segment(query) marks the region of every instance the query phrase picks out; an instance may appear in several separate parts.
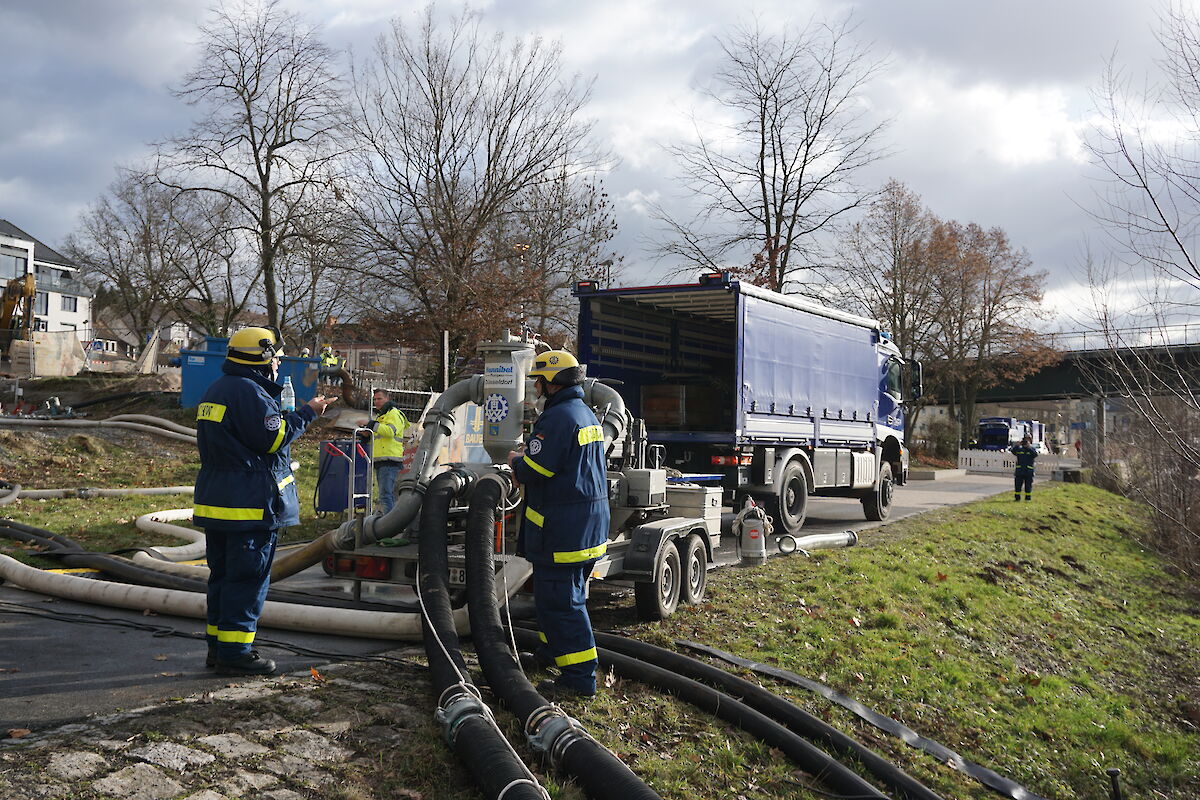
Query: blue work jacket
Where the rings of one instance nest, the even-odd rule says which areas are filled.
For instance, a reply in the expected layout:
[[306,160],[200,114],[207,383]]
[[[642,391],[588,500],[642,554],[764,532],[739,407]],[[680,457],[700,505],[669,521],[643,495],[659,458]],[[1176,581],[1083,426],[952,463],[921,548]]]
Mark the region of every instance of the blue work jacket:
[[290,445],[316,417],[314,410],[306,405],[294,412],[282,412],[279,399],[283,387],[252,367],[227,361],[222,366],[223,375],[208,388],[197,410],[197,436],[201,467],[195,484],[193,523],[204,529],[235,532],[281,528],[299,523],[299,499],[290,463]]
[[1035,470],[1035,461],[1038,456],[1038,451],[1031,446],[1026,446],[1022,444],[1017,444],[1010,448],[1010,452],[1016,457],[1017,461],[1015,472],[1020,473],[1033,473]]
[[565,387],[547,398],[544,410],[533,426],[524,456],[513,463],[516,478],[525,486],[526,507],[519,550],[530,563],[574,565],[593,561],[605,554],[610,523],[603,435],[595,416],[583,401],[582,387]]

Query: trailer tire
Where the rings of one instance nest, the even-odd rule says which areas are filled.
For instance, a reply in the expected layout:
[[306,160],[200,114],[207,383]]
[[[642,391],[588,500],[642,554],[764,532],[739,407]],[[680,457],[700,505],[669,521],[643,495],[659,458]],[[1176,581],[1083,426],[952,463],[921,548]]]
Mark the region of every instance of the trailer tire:
[[639,618],[648,621],[655,621],[667,618],[676,610],[681,596],[683,580],[681,566],[680,553],[673,542],[668,542],[660,549],[655,566],[655,580],[635,582],[635,608]]
[[808,485],[804,469],[799,460],[790,460],[784,468],[780,479],[778,492],[755,496],[756,502],[764,507],[771,519],[776,534],[798,535],[802,527],[807,513]]
[[680,599],[686,604],[698,604],[703,601],[706,589],[707,575],[707,551],[699,534],[693,533],[684,540],[676,540],[674,544],[679,551],[682,566]]
[[891,510],[894,488],[891,464],[885,461],[881,466],[877,489],[871,491],[861,500],[866,519],[872,521],[882,521],[888,518]]

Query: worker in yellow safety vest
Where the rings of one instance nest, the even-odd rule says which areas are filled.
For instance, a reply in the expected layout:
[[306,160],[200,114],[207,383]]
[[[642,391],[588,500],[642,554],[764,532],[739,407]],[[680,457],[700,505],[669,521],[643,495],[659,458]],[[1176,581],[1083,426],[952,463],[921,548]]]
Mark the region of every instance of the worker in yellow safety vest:
[[390,394],[385,389],[376,389],[373,394],[374,419],[368,424],[372,441],[372,456],[379,493],[378,501],[383,513],[390,512],[395,502],[394,486],[403,466],[404,444],[402,440],[411,424],[401,410],[392,402]]

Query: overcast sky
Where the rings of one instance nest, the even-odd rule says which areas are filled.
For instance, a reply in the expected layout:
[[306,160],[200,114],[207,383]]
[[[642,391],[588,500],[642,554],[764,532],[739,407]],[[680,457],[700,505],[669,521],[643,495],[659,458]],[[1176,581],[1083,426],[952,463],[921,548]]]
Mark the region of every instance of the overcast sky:
[[[1069,307],[1079,291],[1079,261],[1092,222],[1078,206],[1091,204],[1095,187],[1080,139],[1092,122],[1091,97],[1106,58],[1114,52],[1136,72],[1153,66],[1157,4],[1140,0],[903,0],[802,0],[738,3],[710,0],[605,0],[588,4],[545,0],[500,0],[473,4],[487,26],[513,34],[539,33],[562,41],[568,66],[596,80],[592,106],[598,138],[617,154],[621,164],[606,178],[621,229],[616,245],[629,266],[628,282],[659,282],[668,268],[650,261],[638,242],[655,228],[644,212],[647,197],[678,207],[673,167],[660,145],[689,134],[697,87],[705,85],[718,56],[715,38],[756,15],[764,26],[854,15],[859,37],[890,62],[868,90],[873,114],[894,120],[885,140],[895,154],[870,168],[865,182],[875,186],[894,176],[915,191],[942,218],[1002,227],[1051,275],[1050,303]],[[6,124],[0,128],[0,215],[54,247],[75,227],[79,213],[112,182],[115,165],[133,163],[148,153],[148,143],[187,128],[193,111],[168,91],[195,61],[199,25],[207,18],[208,0],[0,0],[0,25],[5,43],[1,74]],[[363,54],[394,14],[415,21],[424,0],[285,0],[285,6],[322,25],[327,43]]]

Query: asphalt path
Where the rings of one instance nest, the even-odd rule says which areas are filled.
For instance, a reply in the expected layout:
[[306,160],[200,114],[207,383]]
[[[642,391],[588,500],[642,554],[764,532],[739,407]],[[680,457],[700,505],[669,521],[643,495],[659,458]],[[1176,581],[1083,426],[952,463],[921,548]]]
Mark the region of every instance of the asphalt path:
[[[155,615],[56,599],[6,585],[0,586],[0,739],[10,728],[45,730],[92,715],[142,707],[238,682],[237,678],[219,677],[204,667],[205,645],[196,635],[204,630],[200,620]],[[358,656],[378,654],[397,648],[398,642],[262,629],[259,634],[259,651],[278,662],[281,671],[290,672]],[[891,520],[966,502],[1012,489],[1010,476],[966,475],[938,481],[914,481],[896,490]],[[850,530],[866,531],[881,524],[866,521],[857,500],[810,498],[804,534]],[[286,589],[347,594],[347,585],[327,578],[315,567],[287,580]],[[410,590],[402,587],[372,594],[369,600],[411,599]],[[269,645],[275,641],[317,652],[301,656]],[[734,561],[732,543],[727,542],[718,555],[719,565]],[[860,540],[869,544],[869,533]]]

